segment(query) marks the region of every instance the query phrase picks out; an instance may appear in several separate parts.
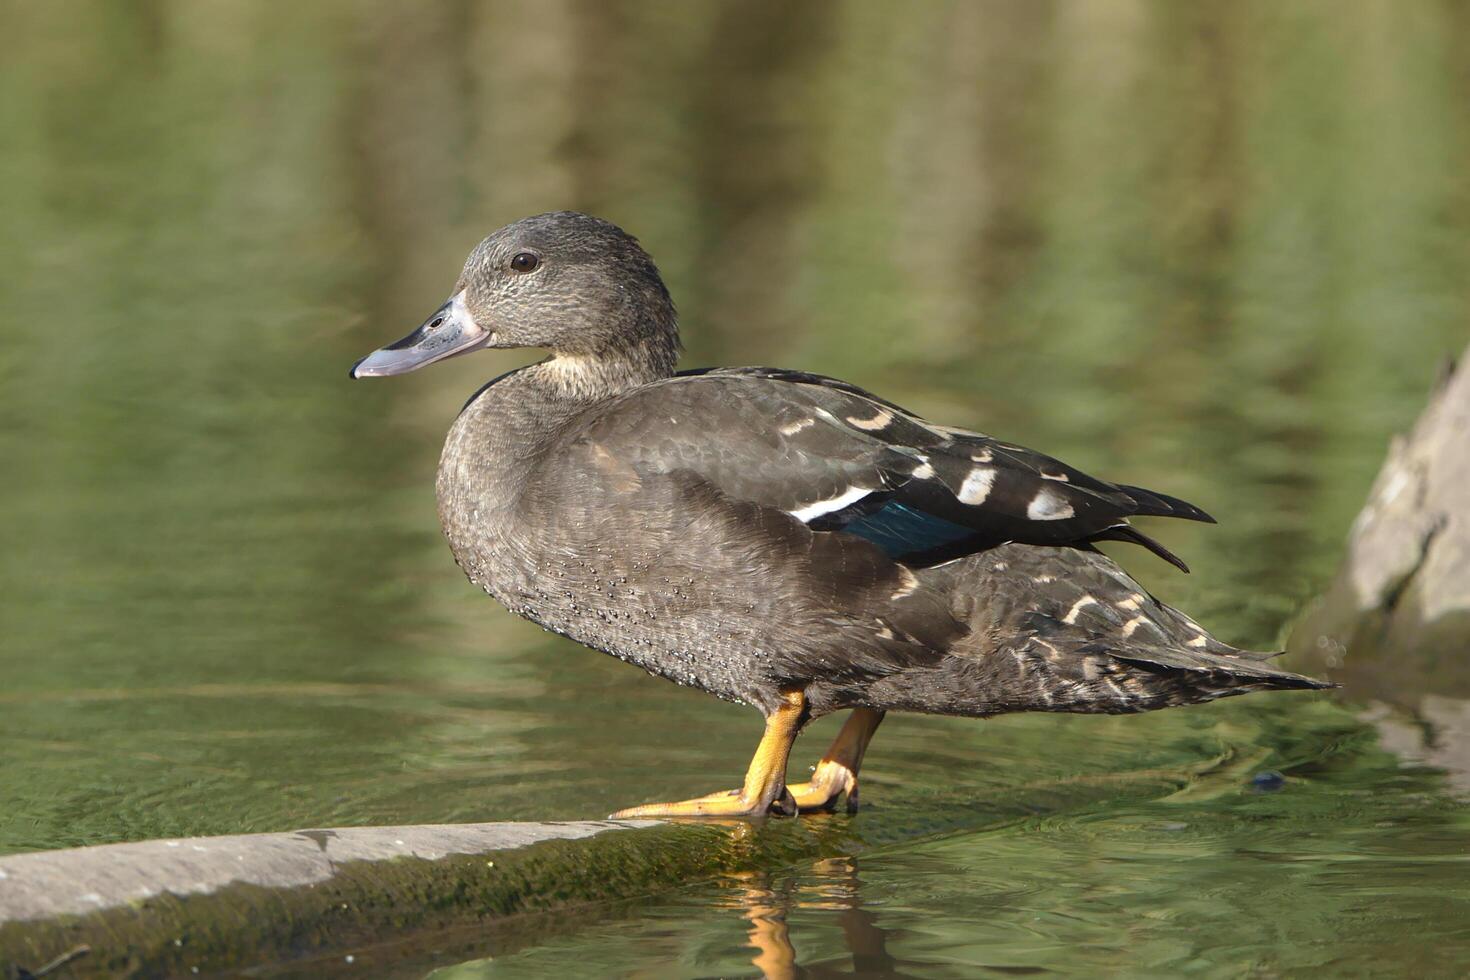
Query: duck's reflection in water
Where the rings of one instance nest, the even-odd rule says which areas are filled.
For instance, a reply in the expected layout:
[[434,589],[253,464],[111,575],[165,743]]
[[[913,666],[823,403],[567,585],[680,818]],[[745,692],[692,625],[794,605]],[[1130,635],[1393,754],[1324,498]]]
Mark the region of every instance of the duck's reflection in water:
[[[897,962],[886,950],[887,932],[877,926],[877,914],[862,907],[858,862],[853,856],[822,859],[804,869],[779,872],[757,871],[730,873],[722,883],[729,889],[728,904],[749,923],[748,943],[756,952],[751,961],[767,980],[836,977],[896,978],[907,975],[899,972]],[[791,912],[832,912],[830,923],[840,928],[851,962],[801,963],[789,920]]]

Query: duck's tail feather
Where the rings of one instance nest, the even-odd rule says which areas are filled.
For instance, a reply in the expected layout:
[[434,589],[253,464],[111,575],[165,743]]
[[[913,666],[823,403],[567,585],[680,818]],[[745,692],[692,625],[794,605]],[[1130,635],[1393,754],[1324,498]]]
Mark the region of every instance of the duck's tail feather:
[[1147,549],[1160,558],[1171,564],[1186,574],[1191,571],[1184,561],[1156,540],[1127,524],[1120,524],[1093,535],[1087,539],[1088,543],[1103,541],[1119,541],[1139,545]]
[[1142,646],[1108,650],[1111,658],[1143,672],[1150,677],[1146,685],[1175,703],[1190,703],[1261,690],[1319,690],[1335,688],[1339,685],[1269,666],[1266,661],[1280,654],[1237,651],[1227,654],[1188,650],[1175,647]]

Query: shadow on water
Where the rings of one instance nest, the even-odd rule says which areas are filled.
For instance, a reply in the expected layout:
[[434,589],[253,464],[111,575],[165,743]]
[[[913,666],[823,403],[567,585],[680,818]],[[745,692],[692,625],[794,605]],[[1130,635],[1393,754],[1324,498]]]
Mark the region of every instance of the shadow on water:
[[[844,376],[929,416],[1030,444],[1102,476],[1175,492],[1217,514],[1222,526],[1150,528],[1196,568],[1192,577],[1122,554],[1144,584],[1237,644],[1268,648],[1328,578],[1390,434],[1413,419],[1441,357],[1465,345],[1470,259],[1470,9],[1457,4],[1112,2],[871,4],[493,3],[132,4],[62,0],[0,7],[0,129],[0,381],[5,547],[0,550],[0,851],[318,825],[598,817],[621,805],[704,792],[735,779],[758,732],[755,718],[538,633],[475,593],[456,572],[436,531],[431,474],[444,431],[468,392],[525,358],[487,353],[382,385],[348,385],[346,365],[423,318],[484,232],[527,213],[571,206],[603,213],[638,234],[662,266],[686,324],[687,365],[769,362]],[[493,946],[494,960],[453,970],[504,973],[965,975],[1061,969],[1069,961],[1132,972],[1439,971],[1465,955],[1463,810],[1449,785],[1418,762],[1468,768],[1442,745],[1344,702],[1280,695],[1131,718],[890,719],[873,745],[859,847],[817,865],[698,885]],[[1242,789],[1261,768],[1287,774],[1277,794]],[[797,747],[803,765],[833,733],[828,719]],[[1444,696],[1435,717],[1463,725],[1464,702]]]

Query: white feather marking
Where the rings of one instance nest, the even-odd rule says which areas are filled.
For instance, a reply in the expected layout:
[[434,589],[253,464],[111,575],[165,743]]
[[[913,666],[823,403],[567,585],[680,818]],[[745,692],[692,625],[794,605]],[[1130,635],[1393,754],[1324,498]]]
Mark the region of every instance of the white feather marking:
[[815,415],[836,426],[842,427],[846,427],[846,424],[834,414],[825,408],[820,406],[814,406],[814,411]]
[[975,506],[983,503],[990,493],[994,483],[996,472],[992,467],[974,466],[967,474],[957,494],[959,501],[970,506]]
[[989,447],[971,455],[971,461],[979,463],[990,463],[993,459],[993,454]]
[[787,513],[806,524],[816,518],[842,509],[873,492],[871,489],[862,487],[850,487],[837,496],[810,504]]
[[931,465],[926,461],[913,470],[911,474],[913,478],[926,480],[934,478],[935,472]]
[[901,566],[899,570],[903,581],[899,588],[891,594],[891,601],[906,597],[916,591],[920,583],[918,578],[913,572]]
[[1074,625],[1081,610],[1087,606],[1097,604],[1097,600],[1091,596],[1084,596],[1075,602],[1063,619],[1063,622],[1069,625]]
[[1069,482],[1069,476],[1065,473],[1050,473],[1042,470],[1040,474],[1044,480],[1045,479],[1061,482]]
[[778,431],[784,436],[792,436],[815,424],[815,419],[811,418],[806,418],[781,426]]
[[860,429],[868,431],[876,431],[887,427],[893,420],[893,413],[880,408],[874,417],[867,419],[863,419],[853,416],[847,416],[847,422]]
[[1137,616],[1125,623],[1122,629],[1122,634],[1125,638],[1131,636],[1139,626],[1148,624],[1147,618],[1141,616]]
[[1027,517],[1032,520],[1041,520],[1045,521],[1066,519],[1074,516],[1074,509],[1060,494],[1050,487],[1042,487],[1029,504],[1027,510]]
[[1188,641],[1186,645],[1191,647],[1200,648],[1206,647],[1208,642],[1207,637],[1203,635],[1200,635]]
[[1118,607],[1123,610],[1134,611],[1140,607],[1140,598],[1136,595],[1117,603]]
[[1056,576],[1048,574],[1034,576],[1034,581],[1038,584],[1050,584],[1056,581]]

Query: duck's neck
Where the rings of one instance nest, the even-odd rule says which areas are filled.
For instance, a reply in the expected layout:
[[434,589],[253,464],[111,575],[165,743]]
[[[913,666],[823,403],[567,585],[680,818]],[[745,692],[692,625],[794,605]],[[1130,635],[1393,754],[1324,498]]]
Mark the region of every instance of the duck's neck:
[[483,586],[483,566],[508,533],[509,513],[519,500],[535,463],[574,417],[601,402],[673,374],[676,351],[640,349],[612,354],[557,354],[497,379],[483,388],[462,411],[450,431],[441,457],[437,485],[441,524],[457,559],[473,579]]

